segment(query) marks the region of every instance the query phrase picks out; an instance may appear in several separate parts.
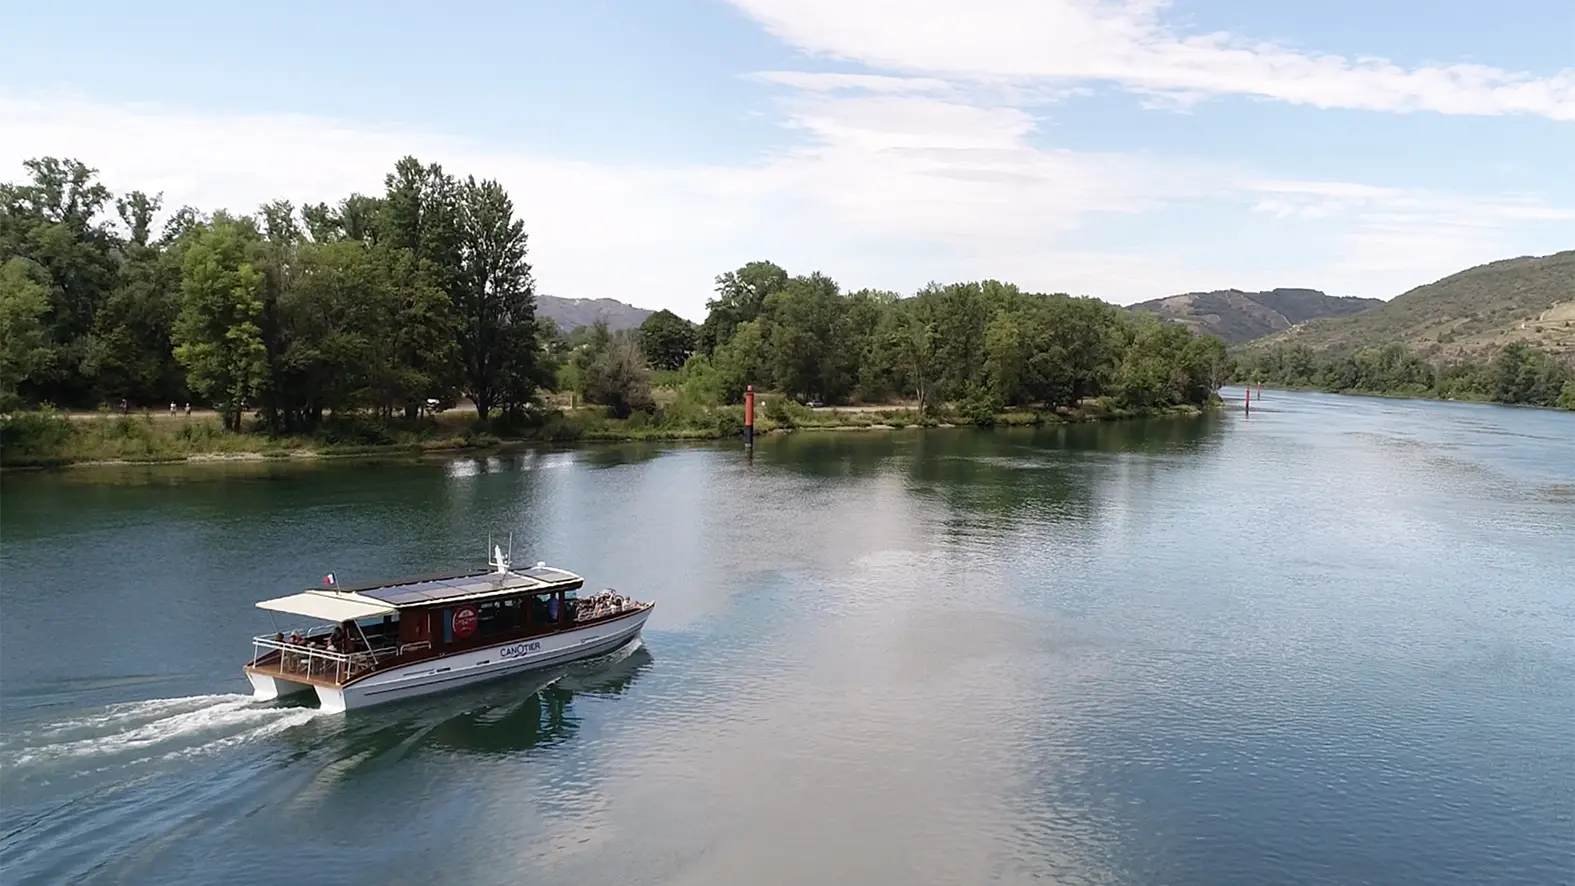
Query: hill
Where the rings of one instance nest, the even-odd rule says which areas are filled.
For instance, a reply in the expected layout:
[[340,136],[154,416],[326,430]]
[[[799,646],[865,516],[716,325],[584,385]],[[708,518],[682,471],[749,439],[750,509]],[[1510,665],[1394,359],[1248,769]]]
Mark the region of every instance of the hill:
[[1413,289],[1377,307],[1352,316],[1312,320],[1277,333],[1264,343],[1304,344],[1312,348],[1346,350],[1400,342],[1420,356],[1437,361],[1486,356],[1515,341],[1525,341],[1549,351],[1575,358],[1575,250],[1539,257],[1522,257],[1483,264]]
[[1130,310],[1150,313],[1187,325],[1196,331],[1215,335],[1233,345],[1261,338],[1305,321],[1321,317],[1351,315],[1382,304],[1381,300],[1330,296],[1316,290],[1280,288],[1264,292],[1246,292],[1234,290],[1189,293],[1148,301],[1130,306]]
[[565,332],[603,320],[612,331],[636,328],[655,312],[610,299],[583,299],[565,298],[546,295],[537,295],[537,316],[552,319]]

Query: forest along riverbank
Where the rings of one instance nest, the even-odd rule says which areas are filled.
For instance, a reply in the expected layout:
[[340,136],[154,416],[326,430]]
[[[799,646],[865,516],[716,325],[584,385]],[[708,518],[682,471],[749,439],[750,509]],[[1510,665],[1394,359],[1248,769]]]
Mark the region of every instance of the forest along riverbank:
[[[658,440],[717,440],[740,436],[744,418],[742,406],[719,406],[674,422],[638,412],[625,419],[609,418],[601,408],[563,409],[514,426],[478,423],[473,413],[457,409],[419,420],[378,422],[358,415],[328,422],[311,436],[274,436],[259,430],[227,431],[218,416],[151,413],[129,415],[35,412],[13,415],[0,424],[0,470],[100,465],[262,460],[266,459],[401,456],[510,447],[542,443],[564,444]],[[931,409],[926,415],[905,404],[810,409],[786,398],[765,398],[755,420],[757,434],[843,430],[899,430],[924,427],[993,426],[1029,426],[1167,416],[1198,416],[1204,408],[1189,405],[1150,409],[1120,408],[1098,400],[1059,410],[1013,410],[971,415],[966,409]]]

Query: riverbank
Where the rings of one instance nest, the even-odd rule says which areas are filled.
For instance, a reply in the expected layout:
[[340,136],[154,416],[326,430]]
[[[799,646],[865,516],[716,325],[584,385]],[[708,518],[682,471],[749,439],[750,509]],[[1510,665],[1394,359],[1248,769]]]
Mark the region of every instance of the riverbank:
[[1318,393],[1392,400],[1407,400],[1452,403],[1466,403],[1519,408],[1560,411],[1575,411],[1575,391],[1552,405],[1520,402],[1508,402],[1483,395],[1468,393],[1445,395],[1424,391],[1390,391],[1355,389],[1334,389],[1324,386],[1309,384],[1302,385],[1281,383],[1256,385],[1248,385],[1238,382],[1232,386],[1260,388],[1266,391],[1280,391],[1304,393]]
[[[331,458],[404,457],[452,452],[481,451],[535,444],[582,444],[645,441],[704,441],[740,437],[743,426],[743,407],[725,406],[681,413],[636,413],[626,420],[607,418],[599,408],[562,409],[512,427],[496,421],[483,425],[472,415],[454,412],[415,421],[373,422],[358,416],[329,422],[310,435],[272,436],[257,431],[227,432],[217,418],[200,416],[130,415],[69,416],[51,412],[19,413],[0,422],[0,470],[9,470],[139,464],[165,464]],[[978,417],[944,410],[928,417],[906,406],[811,409],[794,404],[773,404],[756,415],[756,432],[761,435],[819,431],[895,431],[913,428],[1023,426],[1202,414],[1202,407],[1183,406],[1152,410],[1123,409],[1089,400],[1079,407],[1054,411],[1018,409]]]

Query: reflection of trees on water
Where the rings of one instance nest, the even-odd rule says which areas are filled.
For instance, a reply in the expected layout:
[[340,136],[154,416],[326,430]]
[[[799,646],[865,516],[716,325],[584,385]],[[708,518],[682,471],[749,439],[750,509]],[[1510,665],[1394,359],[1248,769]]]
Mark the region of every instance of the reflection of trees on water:
[[1161,456],[1200,451],[1219,438],[1224,418],[1216,413],[1197,417],[1190,416],[984,430],[964,428],[890,432],[809,432],[772,440],[757,450],[756,461],[812,478],[855,480],[873,479],[884,472],[901,472],[914,495],[936,498],[957,511],[956,528],[961,532],[994,526],[996,519],[1087,520],[1097,512],[1102,486],[1109,478],[1097,454]]
[[1196,451],[1218,435],[1220,427],[1216,416],[1206,416],[1049,426],[955,434],[925,434],[921,438],[907,475],[914,493],[938,497],[958,513],[947,525],[960,534],[998,528],[1004,523],[1025,519],[1049,523],[1084,522],[1095,517],[1109,494],[1105,488],[1114,477],[1099,454],[1153,456]]
[[918,432],[853,431],[807,431],[783,436],[769,438],[756,447],[755,462],[817,478],[838,479],[867,479],[876,476],[892,457],[911,451]]
[[635,442],[637,443],[597,444],[578,450],[578,463],[593,468],[608,468],[645,463],[653,460],[664,453],[672,450],[679,445],[671,442]]
[[1215,412],[1204,415],[990,429],[957,428],[893,431],[810,431],[766,440],[755,452],[755,461],[817,477],[858,479],[873,477],[889,466],[892,457],[962,456],[1000,454],[1003,449],[1056,450],[1075,452],[1136,452],[1160,454],[1195,450],[1218,438],[1225,418]]

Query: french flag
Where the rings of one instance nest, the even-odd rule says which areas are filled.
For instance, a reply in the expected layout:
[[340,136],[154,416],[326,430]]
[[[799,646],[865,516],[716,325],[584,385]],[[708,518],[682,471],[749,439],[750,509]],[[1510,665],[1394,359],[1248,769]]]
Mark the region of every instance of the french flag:
[[324,582],[325,586],[333,586],[335,582],[334,576],[331,572],[324,577]]

